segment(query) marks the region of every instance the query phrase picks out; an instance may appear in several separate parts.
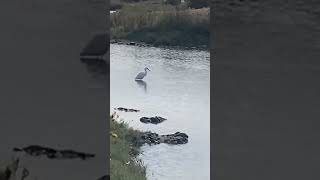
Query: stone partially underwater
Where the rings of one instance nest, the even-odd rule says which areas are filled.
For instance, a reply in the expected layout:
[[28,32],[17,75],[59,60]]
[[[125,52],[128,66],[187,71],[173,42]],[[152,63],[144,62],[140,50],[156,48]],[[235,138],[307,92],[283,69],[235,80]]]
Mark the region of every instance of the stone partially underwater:
[[168,120],[159,116],[154,116],[156,117],[149,117],[151,118],[147,117],[142,117],[140,118],[140,122],[146,123],[157,124],[158,124],[166,120]]
[[84,160],[95,157],[95,155],[93,154],[86,153],[74,151],[75,150],[59,150],[51,148],[41,146],[37,145],[32,145],[30,146],[29,146],[21,148],[13,148],[13,151],[18,152],[24,152],[29,155],[34,156],[41,156],[43,155],[50,159],[74,159],[78,158]]
[[184,144],[188,143],[188,135],[184,133],[178,132],[177,132],[173,134],[164,135],[160,135],[156,133],[150,132],[145,132],[141,134],[141,135],[137,140],[135,137],[135,143],[137,143],[141,145],[144,144],[154,145],[162,143],[171,144],[173,145]]
[[133,109],[120,107],[118,108],[114,108],[115,110],[127,112],[139,112],[140,110]]

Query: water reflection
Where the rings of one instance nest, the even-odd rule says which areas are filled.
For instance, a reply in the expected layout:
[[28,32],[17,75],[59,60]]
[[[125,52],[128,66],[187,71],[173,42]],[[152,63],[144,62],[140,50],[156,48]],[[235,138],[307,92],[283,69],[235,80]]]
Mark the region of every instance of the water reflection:
[[139,86],[144,89],[144,92],[147,93],[147,83],[145,81],[141,80],[135,80],[138,85]]

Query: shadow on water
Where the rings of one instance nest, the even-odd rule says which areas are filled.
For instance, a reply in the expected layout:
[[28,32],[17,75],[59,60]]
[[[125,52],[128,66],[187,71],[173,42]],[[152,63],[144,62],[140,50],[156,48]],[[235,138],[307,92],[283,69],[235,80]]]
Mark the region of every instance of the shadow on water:
[[144,92],[147,93],[147,83],[145,81],[141,80],[135,80],[138,85],[139,86],[144,89]]
[[80,58],[81,62],[85,64],[88,72],[89,72],[89,74],[93,76],[93,78],[101,80],[105,80],[110,72],[110,66],[104,59],[100,58]]

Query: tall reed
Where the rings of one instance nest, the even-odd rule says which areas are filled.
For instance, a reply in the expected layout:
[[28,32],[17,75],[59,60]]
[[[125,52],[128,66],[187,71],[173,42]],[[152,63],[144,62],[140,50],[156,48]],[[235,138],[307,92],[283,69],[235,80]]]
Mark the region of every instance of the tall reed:
[[111,14],[111,34],[112,38],[118,38],[125,37],[128,33],[146,28],[153,29],[169,28],[171,26],[192,26],[196,27],[198,26],[209,27],[209,8],[204,8],[202,9],[190,9],[180,10],[176,9],[172,10],[162,10],[154,11],[150,10],[144,11],[131,11],[124,9],[118,12]]

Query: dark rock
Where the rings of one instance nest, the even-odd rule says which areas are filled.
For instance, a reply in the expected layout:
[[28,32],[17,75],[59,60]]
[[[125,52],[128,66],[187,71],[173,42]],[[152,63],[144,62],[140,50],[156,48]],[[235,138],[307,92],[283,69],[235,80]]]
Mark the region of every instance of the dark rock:
[[184,144],[188,142],[188,135],[184,133],[176,132],[177,133],[166,135],[162,135],[161,137],[164,143],[171,144]]
[[151,145],[152,144],[160,144],[160,137],[157,133],[147,132],[145,133],[141,136],[142,141],[147,144]]
[[147,123],[158,124],[166,120],[168,120],[159,116],[154,116],[156,117],[147,118],[149,117],[144,117],[140,118],[140,121],[144,123]]
[[127,112],[138,112],[140,111],[135,109],[131,109],[120,107],[118,108],[114,108],[115,110]]
[[163,143],[171,144],[175,145],[180,144],[186,144],[188,141],[188,135],[184,133],[178,132],[177,132],[173,134],[164,135],[160,135],[156,133],[148,132],[146,132],[141,135],[140,140],[143,143],[141,144],[147,143],[145,144],[153,145]]
[[86,158],[91,158],[95,157],[95,155],[81,152],[79,152],[72,150],[58,150],[51,148],[41,146],[37,145],[32,145],[22,148],[14,148],[13,151],[18,152],[24,152],[32,156],[38,156],[45,155],[47,158],[52,159],[72,159],[79,158],[83,160],[88,159]]

